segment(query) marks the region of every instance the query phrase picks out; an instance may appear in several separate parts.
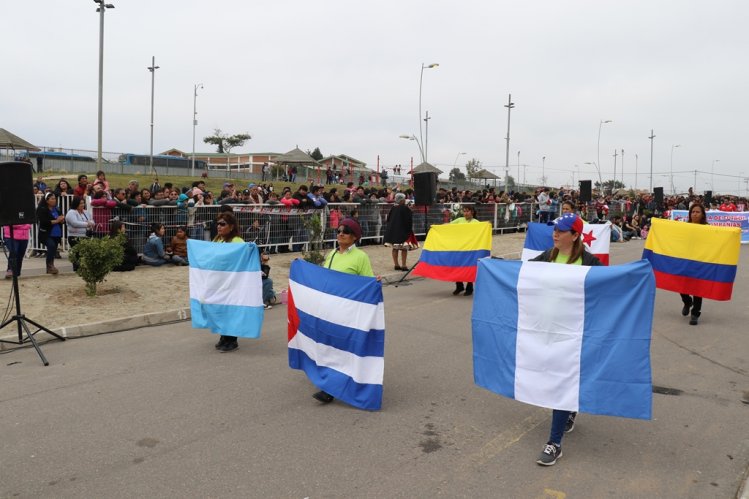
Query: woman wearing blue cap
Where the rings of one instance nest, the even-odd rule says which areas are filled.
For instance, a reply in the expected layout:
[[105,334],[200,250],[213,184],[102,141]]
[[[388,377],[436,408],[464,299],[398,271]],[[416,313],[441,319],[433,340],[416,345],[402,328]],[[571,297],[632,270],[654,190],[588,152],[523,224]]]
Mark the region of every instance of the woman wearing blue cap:
[[[598,266],[602,265],[597,257],[585,250],[581,237],[583,230],[583,221],[579,216],[573,213],[566,213],[549,224],[554,224],[554,231],[553,235],[554,247],[544,252],[531,260],[561,264],[592,266]],[[555,465],[557,459],[562,457],[561,441],[564,433],[570,433],[574,429],[576,412],[553,409],[552,421],[549,439],[536,462],[540,465],[547,466]]]

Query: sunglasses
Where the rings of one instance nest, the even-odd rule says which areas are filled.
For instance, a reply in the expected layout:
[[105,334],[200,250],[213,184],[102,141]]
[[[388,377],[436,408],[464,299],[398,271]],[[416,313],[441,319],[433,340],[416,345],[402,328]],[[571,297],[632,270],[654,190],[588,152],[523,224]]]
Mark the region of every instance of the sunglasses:
[[228,223],[224,221],[220,221],[215,225],[220,226],[227,226],[228,224]]
[[342,226],[338,228],[337,233],[340,234],[344,234],[349,235],[353,234],[353,233],[349,227],[345,226]]

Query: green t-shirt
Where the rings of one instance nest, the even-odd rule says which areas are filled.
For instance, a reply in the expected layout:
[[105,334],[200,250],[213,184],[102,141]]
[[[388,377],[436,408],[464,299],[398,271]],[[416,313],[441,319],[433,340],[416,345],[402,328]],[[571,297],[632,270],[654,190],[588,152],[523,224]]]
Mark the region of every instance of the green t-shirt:
[[350,274],[370,277],[374,277],[374,275],[368,255],[364,252],[355,246],[351,246],[346,252],[342,254],[336,249],[331,250],[326,257],[323,266],[330,269]]
[[457,224],[474,223],[481,223],[475,218],[473,218],[469,221],[464,218],[466,217],[459,217],[449,223],[453,224]]
[[[553,263],[566,264],[568,263],[569,257],[568,255],[564,255],[560,253],[559,253]],[[571,264],[573,265],[582,265],[582,257],[581,257],[576,260],[576,261]]]

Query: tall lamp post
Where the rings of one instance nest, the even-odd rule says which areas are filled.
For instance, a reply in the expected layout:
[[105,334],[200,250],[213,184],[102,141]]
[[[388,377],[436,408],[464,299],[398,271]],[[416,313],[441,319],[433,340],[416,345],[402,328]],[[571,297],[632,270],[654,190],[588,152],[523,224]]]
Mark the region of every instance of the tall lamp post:
[[[602,126],[604,124],[612,123],[612,120],[599,120],[599,127],[597,145],[597,158],[596,167],[601,164],[600,161],[600,142]],[[603,185],[600,178],[600,169],[598,169],[600,186],[601,191],[603,192]]]
[[509,176],[509,157],[510,135],[510,119],[511,111],[514,107],[514,104],[511,100],[511,94],[508,94],[508,104],[503,107],[507,108],[508,115],[507,116],[508,121],[507,122],[506,150],[505,178],[505,193],[509,192],[508,186]]
[[716,162],[720,162],[720,159],[715,159],[712,161],[711,170],[711,191],[715,192],[714,185],[714,167]]
[[98,92],[98,124],[97,169],[102,170],[102,128],[103,106],[103,61],[104,39],[104,15],[107,8],[114,8],[114,4],[105,3],[104,0],[93,0],[98,4],[97,10],[100,19],[99,42],[99,69]]
[[152,65],[147,68],[151,74],[151,99],[150,134],[150,157],[149,161],[150,169],[152,173],[154,172],[153,161],[153,146],[154,124],[154,100],[155,78],[155,71],[161,67],[155,65],[155,56],[152,56]]
[[670,176],[671,192],[673,196],[675,193],[675,188],[673,180],[673,153],[675,148],[681,147],[681,145],[679,144],[674,144],[676,145],[672,145],[671,149],[670,160]]
[[197,93],[198,89],[203,89],[204,87],[202,83],[194,84],[194,96],[193,119],[192,149],[191,166],[191,176],[195,176],[195,143],[196,127],[198,123],[197,116],[196,104],[197,98]]
[[[419,93],[419,127],[420,135],[418,143],[420,144],[424,144],[423,136],[422,131],[422,95],[423,77],[424,69],[429,69],[438,67],[440,65],[438,63],[434,63],[427,65],[422,63],[421,68],[420,76]],[[422,157],[422,162],[427,162],[426,154],[425,156],[426,151],[422,150],[420,145]]]

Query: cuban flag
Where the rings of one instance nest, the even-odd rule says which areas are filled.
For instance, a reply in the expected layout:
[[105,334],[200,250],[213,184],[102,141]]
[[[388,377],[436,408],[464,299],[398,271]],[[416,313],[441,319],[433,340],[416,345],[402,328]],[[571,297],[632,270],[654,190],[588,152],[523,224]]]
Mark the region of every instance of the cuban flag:
[[[603,224],[592,224],[584,223],[584,229],[581,235],[585,249],[597,257],[603,265],[609,265],[611,226],[610,221]],[[521,260],[526,261],[534,258],[545,251],[553,247],[553,234],[554,226],[541,223],[532,223],[528,224],[526,236],[521,256]]]
[[212,333],[249,338],[256,338],[260,337],[264,314],[259,250],[254,243],[218,243],[188,239],[190,304],[192,328],[209,328]]
[[644,260],[622,265],[594,267],[548,263],[485,259],[480,260],[472,316],[474,378],[477,385],[504,396],[541,407],[603,415],[650,419],[652,410],[652,387],[650,357],[650,345],[655,293],[655,282],[650,264]]
[[381,408],[383,387],[385,320],[382,286],[375,278],[347,274],[317,266],[298,258],[293,261],[290,269],[288,303],[288,339],[289,367],[303,370],[314,385],[333,396],[357,408],[377,411]]

